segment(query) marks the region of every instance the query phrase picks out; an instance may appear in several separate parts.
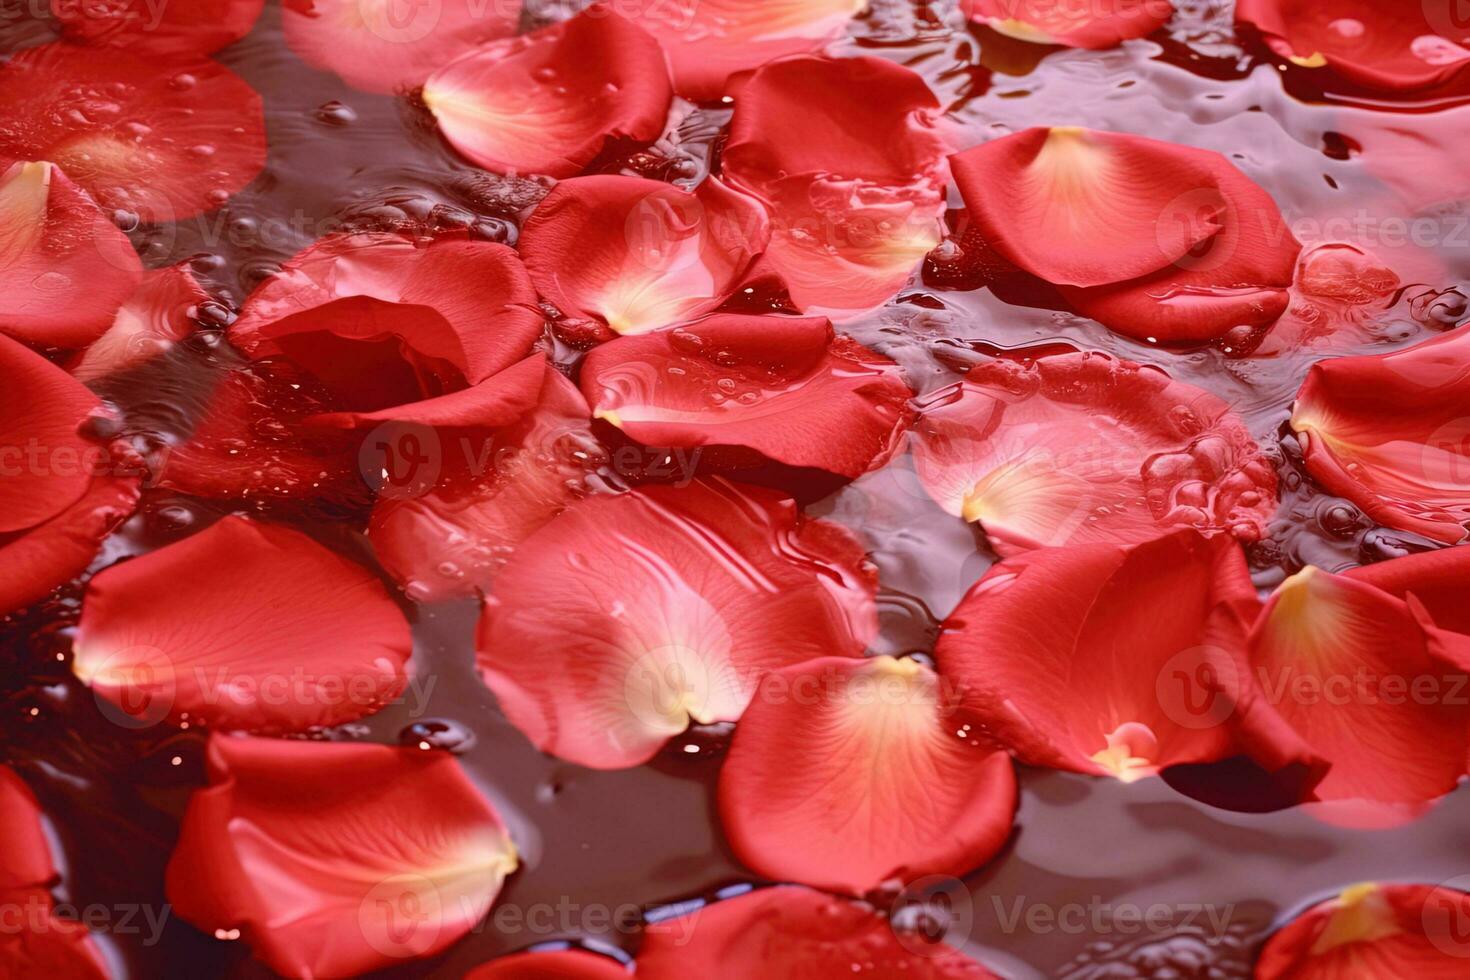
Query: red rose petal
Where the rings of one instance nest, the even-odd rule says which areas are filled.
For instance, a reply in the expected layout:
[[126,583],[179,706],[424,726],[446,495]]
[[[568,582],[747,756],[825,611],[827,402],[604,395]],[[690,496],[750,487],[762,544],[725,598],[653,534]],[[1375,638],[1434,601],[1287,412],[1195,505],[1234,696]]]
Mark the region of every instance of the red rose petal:
[[926,875],[964,875],[992,858],[1009,838],[1017,795],[1013,766],[1007,753],[971,742],[958,711],[958,698],[933,671],[914,661],[880,657],[871,659],[823,658],[767,674],[741,719],[720,776],[719,803],[724,831],[740,861],[764,877],[861,895],[889,881],[911,881]]
[[1470,576],[1470,549],[1446,548],[1353,568],[1342,573],[1347,577],[1367,584],[1402,599],[1411,595],[1437,627],[1470,636],[1470,604],[1464,603],[1464,584]]
[[122,304],[105,333],[91,344],[71,368],[72,375],[80,381],[87,382],[138,366],[170,349],[175,343],[190,335],[195,329],[194,312],[211,298],[197,282],[186,264],[148,271],[139,284]]
[[0,177],[0,330],[35,346],[73,348],[87,346],[102,333],[142,275],[142,264],[128,239],[81,189],[50,163],[16,161]]
[[1148,36],[1169,21],[1175,12],[1171,0],[1111,0],[1105,3],[1059,3],[1054,0],[962,0],[961,7],[970,19],[983,23],[1000,33],[1023,41],[1088,49],[1104,49],[1114,47],[1124,40]]
[[167,896],[180,916],[206,932],[238,929],[258,959],[285,976],[314,977],[347,976],[400,964],[407,958],[431,956],[462,938],[486,913],[519,859],[497,813],[449,754],[375,745],[214,736],[209,743],[210,786],[192,796],[167,873]]
[[1464,541],[1470,514],[1470,361],[1470,331],[1462,330],[1390,354],[1341,358],[1315,363],[1298,395],[1290,424],[1299,435],[1309,472],[1330,491],[1350,499],[1379,523],[1449,543]]
[[466,974],[464,980],[625,980],[631,973],[621,963],[609,957],[573,950],[521,954],[500,958],[477,967]]
[[817,468],[853,479],[892,452],[907,418],[906,401],[912,396],[894,363],[845,337],[835,337],[826,319],[736,315],[716,315],[671,331],[621,338],[592,350],[583,364],[581,384],[595,414],[645,445],[660,447],[742,446],[789,466]]
[[[1138,278],[1177,261],[1221,233],[1226,193],[1217,186],[1218,154],[1132,135],[1070,127],[1038,127],[985,143],[951,159],[970,216],[986,239],[1009,261],[1036,276],[1057,285],[1098,286]],[[1164,220],[1180,199],[1189,200],[1187,220]]]
[[715,308],[728,298],[768,239],[767,219],[759,204],[710,177],[691,194],[661,182],[626,176],[589,176],[563,181],[539,204],[524,226],[519,247],[527,268],[540,293],[569,317],[596,317],[620,334],[642,333],[694,318]]
[[375,575],[296,531],[229,516],[206,530],[162,549],[103,570],[89,582],[75,644],[74,672],[97,694],[143,724],[183,718],[234,729],[294,731],[337,724],[374,712],[403,689],[412,645],[408,623]]
[[1311,907],[1273,934],[1262,950],[1254,971],[1255,980],[1353,980],[1357,978],[1413,977],[1422,980],[1455,980],[1464,976],[1467,947],[1462,926],[1470,911],[1470,895],[1458,890],[1422,884],[1387,884],[1365,883],[1345,888],[1340,895]]
[[[1415,803],[1434,799],[1452,790],[1464,774],[1470,750],[1470,709],[1446,695],[1465,687],[1470,658],[1470,637],[1443,635],[1413,599],[1401,599],[1366,582],[1309,567],[1284,582],[1271,597],[1251,633],[1250,667],[1277,712],[1331,768],[1315,790],[1319,799]],[[1464,567],[1456,578],[1463,584]]]
[[57,587],[82,574],[96,557],[105,538],[133,513],[139,498],[139,479],[130,476],[102,474],[94,477],[81,498],[56,515],[33,527],[20,531],[0,534],[0,615],[29,606],[44,598]]
[[1068,127],[1030,130],[994,141],[950,158],[956,178],[975,226],[1001,255],[1024,270],[1062,287],[1063,296],[1077,311],[1126,336],[1162,342],[1197,342],[1213,339],[1237,326],[1267,326],[1284,312],[1300,248],[1270,197],[1219,154],[1129,135]]
[[640,765],[690,724],[737,720],[765,671],[815,657],[859,654],[876,629],[873,583],[858,542],[837,526],[802,519],[791,501],[766,491],[699,482],[681,488],[651,487],[621,495],[587,497],[523,542],[496,582],[478,629],[479,668],[510,720],[542,750],[588,767],[609,769]]
[[60,22],[67,39],[95,46],[124,48],[136,54],[169,57],[210,54],[233,43],[248,34],[264,8],[264,0],[191,0],[187,3],[159,3],[155,0],[51,0],[51,13]]
[[34,795],[21,777],[11,767],[0,765],[0,894],[17,890],[47,886],[58,873],[51,855],[51,846],[42,821],[42,811]]
[[1274,52],[1301,68],[1330,67],[1344,78],[1365,87],[1388,92],[1412,92],[1460,81],[1465,68],[1470,65],[1470,31],[1462,20],[1457,20],[1452,5],[1424,3],[1381,4],[1372,0],[1339,0],[1328,7],[1305,0],[1239,0],[1236,7],[1236,22],[1255,26]]
[[949,394],[935,397],[917,425],[916,461],[923,486],[948,513],[981,523],[997,553],[1010,556],[1031,548],[1100,542],[1138,543],[1176,526],[1229,531],[1250,542],[1262,537],[1276,507],[1276,476],[1249,432],[1222,399],[1168,377],[1162,372],[1096,352],[1047,355],[1025,362],[997,359],[978,364]]
[[[944,144],[931,124],[939,104],[920,75],[884,59],[797,57],[760,67],[739,89],[730,137],[722,158],[724,176],[736,187],[760,199],[772,213],[771,244],[762,264],[781,277],[798,309],[844,316],[878,306],[896,293],[942,236],[939,219],[944,207]],[[800,140],[780,138],[787,133],[804,133]]]
[[842,35],[853,17],[866,8],[862,0],[776,0],[755,5],[735,0],[641,0],[634,6],[620,4],[618,9],[658,40],[668,55],[677,92],[690,99],[712,101],[726,94],[732,76],[787,56],[807,53]]
[[[487,589],[516,546],[575,500],[594,459],[596,443],[589,431],[590,413],[578,390],[540,354],[524,362],[535,374],[508,380],[502,376],[526,372],[519,365],[481,384],[481,389],[498,385],[503,415],[477,423],[496,430],[454,430],[435,435],[435,442],[445,462],[439,479],[424,492],[384,493],[374,508],[368,532],[381,563],[415,600],[423,602],[470,596]],[[412,420],[428,425],[438,425],[416,410]]]
[[4,926],[0,931],[0,977],[54,976],[71,980],[104,980],[111,974],[83,925],[52,916],[53,900],[47,889],[58,875],[39,804],[24,781],[10,767],[0,765],[0,902],[6,911]]
[[79,432],[88,419],[103,413],[101,402],[89,391],[55,365],[12,340],[0,336],[0,474],[0,534],[28,529],[62,512],[85,494],[103,451]]
[[708,904],[691,913],[649,924],[635,966],[639,980],[688,980],[694,978],[760,977],[764,980],[844,980],[855,975],[916,980],[989,980],[994,976],[980,964],[944,945],[935,945],[916,934],[902,933],[866,904],[835,898],[804,887],[778,885]]
[[21,50],[0,67],[0,99],[12,124],[0,130],[0,167],[18,160],[48,160],[62,167],[68,176],[105,208],[125,210],[147,223],[178,220],[214,209],[256,177],[265,163],[266,143],[261,99],[244,81],[219,64],[206,60],[178,63],[161,72],[157,63],[120,50],[85,48],[59,43]]
[[299,58],[318,69],[334,72],[354,88],[369,92],[389,93],[422,84],[432,73],[486,42],[515,34],[522,10],[519,0],[446,0],[405,5],[396,0],[284,0],[282,22],[286,43]]
[[389,233],[325,237],[294,257],[249,297],[229,332],[230,340],[254,359],[284,355],[341,394],[355,410],[368,410],[400,404],[436,394],[435,385],[477,383],[523,359],[542,330],[544,319],[537,306],[537,295],[515,251],[499,244],[452,238],[419,244]]
[[1185,530],[1136,546],[1080,545],[1034,551],[999,564],[975,586],[946,623],[936,651],[942,676],[953,678],[982,722],[1025,763],[1134,781],[1176,764],[1211,762],[1246,753],[1272,771],[1308,757],[1306,749],[1254,705],[1241,661],[1246,624],[1258,605],[1241,552],[1232,539]]
[[579,16],[528,35],[478,48],[430,76],[421,95],[448,141],[469,160],[492,171],[547,174],[560,179],[577,175],[611,139],[650,143],[662,133],[673,94],[659,44],[643,30],[608,9],[595,7]]

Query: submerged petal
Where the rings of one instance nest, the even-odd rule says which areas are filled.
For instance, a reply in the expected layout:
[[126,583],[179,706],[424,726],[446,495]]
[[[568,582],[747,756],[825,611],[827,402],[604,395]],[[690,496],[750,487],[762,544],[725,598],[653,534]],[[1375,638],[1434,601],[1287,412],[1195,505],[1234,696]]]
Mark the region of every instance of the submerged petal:
[[266,143],[261,99],[243,80],[218,63],[205,59],[171,62],[164,70],[154,61],[128,51],[56,43],[20,50],[0,66],[0,99],[12,124],[0,129],[0,168],[19,160],[52,161],[104,208],[129,213],[142,223],[163,223],[213,210],[256,177],[265,163]]
[[835,337],[826,319],[717,314],[673,330],[615,340],[591,351],[582,368],[582,387],[595,413],[637,441],[658,448],[733,446],[749,448],[786,465],[820,469],[853,479],[890,455],[907,419],[906,403],[911,394],[893,362],[845,337]]
[[122,722],[142,726],[185,718],[228,729],[298,731],[352,720],[377,710],[403,690],[412,643],[407,622],[376,576],[298,532],[229,516],[207,530],[162,549],[103,570],[89,582],[75,646],[74,672],[121,713]]
[[377,745],[212,736],[209,745],[210,785],[195,793],[184,816],[179,840],[167,869],[167,895],[180,916],[204,931],[237,930],[259,960],[284,976],[348,976],[396,965],[408,958],[432,956],[462,938],[484,917],[519,858],[497,812],[449,754]]
[[542,750],[579,764],[608,769],[640,765],[689,725],[739,719],[765,671],[819,656],[857,656],[876,629],[873,580],[857,542],[837,526],[802,518],[791,501],[772,493],[721,482],[697,482],[681,488],[653,486],[616,496],[595,496],[582,500],[524,541],[496,581],[486,604],[478,634],[479,668],[510,720]]
[[959,708],[959,695],[931,670],[913,660],[822,658],[773,672],[762,681],[739,724],[719,779],[719,804],[724,831],[741,862],[765,877],[860,895],[893,880],[909,882],[927,875],[964,875],[993,857],[1009,838],[1017,793],[1011,757],[992,746],[977,744]]
[[756,890],[704,905],[684,915],[650,923],[636,961],[636,976],[643,980],[671,980],[758,976],[766,980],[838,980],[864,974],[876,977],[902,977],[911,980],[991,980],[993,975],[977,962],[948,947],[899,928],[868,905],[833,897],[804,887],[786,885]]
[[[904,67],[878,58],[830,58],[810,56],[782,60],[763,66],[739,87],[729,141],[722,156],[723,172],[732,185],[761,200],[772,215],[771,243],[761,265],[782,278],[795,305],[803,311],[846,316],[878,306],[896,293],[942,236],[945,144],[932,125],[939,104],[922,77]],[[780,138],[793,131],[806,134],[800,141]]]
[[71,369],[72,375],[85,383],[138,366],[167,351],[195,330],[194,316],[201,304],[211,298],[198,283],[186,263],[147,272],[140,283],[123,302],[105,332],[86,349]]
[[1470,360],[1470,331],[1463,329],[1391,354],[1338,358],[1314,364],[1298,395],[1290,423],[1300,439],[1309,472],[1331,492],[1348,497],[1377,522],[1451,544],[1465,540],[1470,516]]
[[1160,371],[1098,353],[1047,354],[1030,360],[993,359],[975,366],[953,390],[934,397],[916,426],[918,471],[926,490],[950,513],[981,524],[996,551],[1011,556],[1031,548],[1097,542],[1136,543],[1178,526],[1227,531],[1248,542],[1262,538],[1276,507],[1276,476],[1251,435],[1227,404],[1212,394],[1170,379]]
[[759,204],[710,177],[691,194],[659,181],[623,176],[589,176],[562,181],[537,207],[524,226],[520,247],[528,272],[543,296],[569,317],[596,317],[620,334],[642,333],[692,319],[721,305],[731,294],[770,236],[766,216]]
[[436,72],[425,84],[422,96],[449,142],[471,161],[492,171],[545,174],[558,178],[573,177],[592,161],[609,141],[625,140],[648,144],[661,134],[673,95],[658,41],[610,9],[594,8],[570,20],[550,26],[532,34],[478,48]]

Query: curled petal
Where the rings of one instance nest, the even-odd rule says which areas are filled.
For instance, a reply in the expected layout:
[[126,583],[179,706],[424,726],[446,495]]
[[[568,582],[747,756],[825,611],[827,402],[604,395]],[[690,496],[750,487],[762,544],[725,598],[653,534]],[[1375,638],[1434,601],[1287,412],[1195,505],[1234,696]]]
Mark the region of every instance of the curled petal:
[[1358,578],[1335,575],[1310,567],[1283,582],[1270,599],[1251,633],[1250,660],[1256,681],[1278,713],[1331,768],[1316,789],[1318,799],[1414,803],[1432,800],[1450,791],[1464,773],[1470,745],[1470,712],[1457,693],[1467,685],[1470,658],[1452,658],[1454,650],[1470,648],[1470,637],[1442,635],[1415,599],[1401,599]]
[[1169,21],[1175,12],[1171,0],[1105,0],[1089,3],[1058,3],[1053,0],[962,0],[962,8],[970,19],[983,23],[1000,33],[1023,41],[1088,49],[1104,49],[1113,47],[1125,40],[1147,36]]
[[0,331],[39,347],[79,348],[92,342],[103,332],[142,275],[142,264],[128,239],[82,190],[50,163],[17,161],[0,178]]
[[0,167],[18,160],[51,160],[104,208],[127,212],[145,224],[180,220],[216,208],[255,178],[265,163],[266,145],[261,98],[240,78],[209,59],[172,62],[162,71],[156,62],[122,50],[85,48],[59,42],[22,50],[0,66],[0,98],[12,123],[0,130]]
[[710,177],[691,194],[664,183],[627,176],[591,176],[562,181],[537,207],[522,230],[521,253],[531,277],[542,294],[569,317],[596,317],[620,334],[642,333],[694,318],[717,307],[728,298],[769,238],[767,219],[759,204]]
[[[729,142],[723,154],[723,172],[732,185],[760,199],[772,213],[771,245],[762,265],[782,278],[795,305],[802,310],[847,316],[879,305],[895,294],[941,237],[939,217],[943,210],[945,146],[931,124],[939,104],[920,75],[883,59],[798,57],[760,67],[739,89]],[[779,138],[790,131],[808,134],[801,141]]]
[[1462,924],[1470,914],[1470,895],[1453,888],[1423,884],[1382,884],[1369,882],[1347,887],[1337,896],[1309,908],[1275,932],[1263,947],[1254,972],[1255,980],[1345,980],[1356,977],[1413,977],[1425,980],[1451,980],[1465,975],[1465,958],[1470,952]]
[[644,445],[661,447],[741,446],[790,466],[815,468],[855,479],[892,451],[907,419],[906,401],[912,396],[892,362],[845,337],[835,337],[826,319],[735,315],[716,315],[670,331],[619,339],[592,350],[582,368],[582,386],[594,413]]
[[0,481],[0,534],[28,529],[56,516],[81,499],[106,452],[80,432],[89,419],[104,413],[100,400],[53,363],[8,338],[0,337]]
[[583,493],[586,476],[601,456],[589,430],[590,412],[577,389],[540,355],[525,362],[536,373],[517,384],[494,377],[478,387],[502,385],[502,403],[520,401],[519,409],[493,422],[494,428],[425,429],[422,421],[401,430],[382,430],[390,443],[388,449],[404,459],[429,447],[443,460],[434,480],[415,484],[412,478],[381,490],[367,531],[380,561],[412,598],[421,602],[463,597],[485,591],[521,541],[547,523]]
[[354,410],[365,411],[411,402],[483,380],[524,358],[543,329],[535,291],[515,252],[500,244],[446,238],[422,245],[394,235],[373,233],[328,237],[299,253],[248,298],[228,336],[253,359],[283,356],[312,373]]
[[499,958],[475,968],[466,975],[464,980],[627,980],[631,973],[619,962],[609,957],[575,950],[565,950],[522,954]]
[[546,174],[560,179],[577,175],[612,139],[650,143],[661,134],[673,95],[659,44],[640,28],[607,9],[594,8],[574,18],[527,35],[475,49],[432,75],[425,84],[422,96],[449,142],[471,161],[492,171]]
[[1423,3],[1383,4],[1367,0],[1347,0],[1326,6],[1303,0],[1240,0],[1236,7],[1236,22],[1253,25],[1276,54],[1300,68],[1329,67],[1346,80],[1377,91],[1409,93],[1451,85],[1461,89],[1470,60],[1470,30],[1451,4]]
[[1348,498],[1382,524],[1449,543],[1464,541],[1470,514],[1470,382],[1470,333],[1463,329],[1391,354],[1340,358],[1314,364],[1298,395],[1290,423],[1300,438],[1309,472],[1331,492]]
[[784,57],[811,52],[843,34],[852,18],[867,6],[862,0],[780,0],[754,5],[734,0],[641,0],[635,5],[623,4],[618,8],[657,39],[669,56],[676,91],[687,98],[704,101],[716,100],[727,93],[733,76]]
[[918,472],[927,491],[950,513],[981,524],[996,551],[1008,557],[1031,548],[1098,542],[1138,543],[1176,526],[1228,531],[1249,542],[1261,538],[1276,508],[1276,476],[1247,429],[1224,402],[1212,394],[1171,379],[1159,371],[1095,352],[1044,355],[1026,362],[998,359],[976,365],[962,382],[933,399],[916,427]]
[[917,980],[992,980],[993,974],[961,953],[895,927],[866,904],[833,897],[804,887],[786,885],[760,889],[703,906],[685,915],[649,924],[636,963],[636,976],[643,980],[686,980],[693,977],[760,976],[766,980],[839,980],[861,974]]
[[1470,637],[1470,606],[1463,601],[1465,581],[1470,580],[1470,549],[1446,548],[1353,568],[1342,573],[1348,578],[1363,582],[1400,599],[1412,598],[1438,628]]
[[85,383],[138,366],[170,349],[177,342],[190,335],[195,329],[194,315],[200,304],[211,299],[191,274],[187,263],[148,272],[117,311],[105,333],[91,344],[71,368],[72,376]]
[[1038,550],[998,564],[971,591],[946,623],[936,651],[942,676],[954,678],[971,709],[1023,762],[1133,781],[1171,766],[1248,755],[1273,773],[1307,754],[1288,737],[1258,739],[1266,724],[1257,725],[1242,666],[1245,627],[1257,604],[1242,554],[1232,539],[1185,529],[1136,546],[1082,545]]
[[1285,310],[1300,248],[1271,197],[1219,154],[1130,135],[1068,127],[1030,130],[989,142],[950,160],[972,219],[987,241],[1004,257],[1027,272],[1060,286],[1063,296],[1078,311],[1127,336],[1158,342],[1197,342],[1213,339],[1238,326],[1268,326]]
[[180,916],[206,932],[238,929],[258,959],[283,976],[349,976],[399,964],[407,958],[431,956],[464,937],[486,913],[519,859],[497,812],[449,754],[375,745],[214,736],[209,742],[209,786],[193,794],[167,873],[167,894]]
[[[1218,154],[1137,136],[1071,127],[1041,127],[997,139],[955,156],[951,162],[970,216],[985,237],[1009,262],[1055,285],[1096,286],[1138,278],[1177,261],[1220,234],[1226,199],[1216,180]],[[1188,199],[1187,211],[1176,204]]]
[[973,742],[959,713],[958,697],[933,671],[916,662],[885,657],[863,660],[823,658],[767,674],[741,719],[719,780],[719,806],[726,835],[740,860],[764,877],[861,895],[889,881],[912,881],[926,875],[964,875],[993,857],[1009,837],[1016,803],[1016,782],[1008,754]]
[[51,11],[68,39],[93,46],[121,48],[146,56],[178,57],[210,54],[233,43],[248,34],[263,10],[265,0],[194,0],[188,3],[151,3],[147,0],[51,0]]
[[514,35],[522,12],[520,0],[438,0],[432,3],[403,4],[397,0],[284,0],[282,22],[286,43],[299,58],[318,69],[334,72],[353,87],[366,92],[388,93],[422,84],[434,72],[486,42]]
[[[345,722],[373,712],[402,691],[412,644],[407,621],[374,575],[298,532],[229,516],[207,530],[162,549],[104,570],[89,582],[75,646],[74,672],[99,696],[140,726],[186,718],[232,729],[298,731]],[[191,612],[185,621],[153,600],[167,594]]]
[[56,588],[82,574],[97,556],[103,541],[134,512],[140,493],[137,476],[107,474],[105,470],[93,478],[81,497],[58,514],[29,529],[0,534],[0,615],[26,607],[43,599]]
[[819,656],[857,656],[876,629],[873,580],[857,542],[837,526],[801,518],[790,499],[721,482],[697,482],[681,488],[652,487],[616,496],[593,496],[581,501],[521,543],[487,600],[478,635],[478,667],[510,720],[542,750],[588,767],[608,769],[640,765],[690,724],[738,720],[764,671]]

